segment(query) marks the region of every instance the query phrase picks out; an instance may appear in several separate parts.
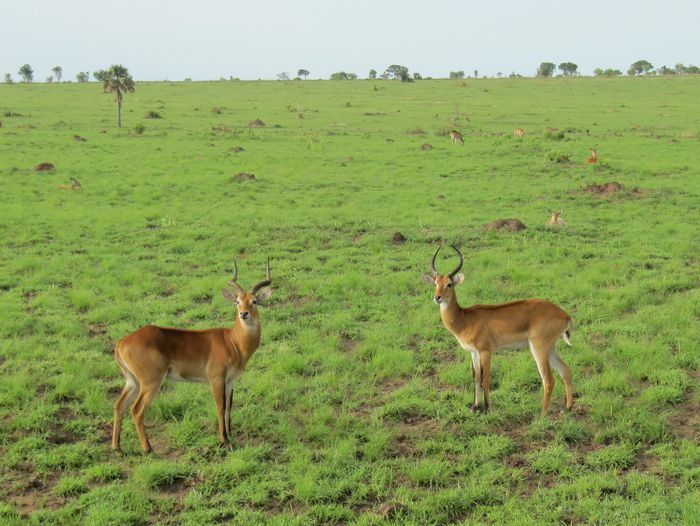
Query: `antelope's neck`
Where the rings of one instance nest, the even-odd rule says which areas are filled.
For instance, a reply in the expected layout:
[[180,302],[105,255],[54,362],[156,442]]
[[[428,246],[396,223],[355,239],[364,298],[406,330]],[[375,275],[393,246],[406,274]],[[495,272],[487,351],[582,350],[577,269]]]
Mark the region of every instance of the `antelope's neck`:
[[261,327],[259,317],[255,316],[252,323],[245,323],[238,316],[235,325],[230,331],[230,337],[234,345],[240,353],[242,361],[243,368],[248,360],[258,348],[261,336]]
[[456,294],[454,294],[452,300],[447,303],[447,305],[440,305],[440,312],[443,323],[450,332],[456,336],[462,335],[468,323],[467,317],[458,302]]

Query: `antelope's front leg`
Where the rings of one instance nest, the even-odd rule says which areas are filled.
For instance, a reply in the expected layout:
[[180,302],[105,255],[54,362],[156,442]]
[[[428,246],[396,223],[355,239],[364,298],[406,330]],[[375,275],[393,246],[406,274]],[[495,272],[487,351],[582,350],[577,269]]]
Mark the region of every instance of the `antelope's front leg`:
[[472,411],[479,411],[481,405],[480,401],[481,381],[481,367],[480,358],[478,352],[474,350],[475,351],[471,351],[472,370],[472,374],[474,383],[474,402],[471,407]]
[[231,414],[233,399],[233,390],[234,384],[233,379],[228,379],[225,384],[225,400],[226,404],[225,409],[225,429],[227,440],[231,441],[232,437],[231,432]]
[[222,446],[227,443],[227,438],[225,424],[226,396],[226,383],[224,378],[218,376],[210,379],[210,383],[217,410],[219,435],[219,441]]

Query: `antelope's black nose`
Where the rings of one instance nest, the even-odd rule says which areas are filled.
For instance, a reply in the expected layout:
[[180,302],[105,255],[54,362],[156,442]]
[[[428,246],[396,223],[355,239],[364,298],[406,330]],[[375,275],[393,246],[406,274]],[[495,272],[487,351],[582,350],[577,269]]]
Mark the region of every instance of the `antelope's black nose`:
[[435,295],[434,298],[435,303],[440,304],[441,300],[441,296],[439,295]]
[[240,312],[240,317],[245,320],[246,319],[249,317],[249,312],[247,311],[244,311]]

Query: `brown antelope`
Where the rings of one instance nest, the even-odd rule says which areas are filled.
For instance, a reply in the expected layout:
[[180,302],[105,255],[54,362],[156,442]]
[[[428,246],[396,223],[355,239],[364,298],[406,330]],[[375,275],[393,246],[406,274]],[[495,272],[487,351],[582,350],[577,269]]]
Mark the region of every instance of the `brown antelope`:
[[484,410],[488,412],[490,401],[490,380],[491,358],[494,351],[504,348],[517,348],[529,346],[538,368],[544,387],[542,414],[546,413],[553,389],[554,381],[551,369],[555,369],[563,379],[565,385],[566,407],[569,411],[573,404],[573,393],[570,368],[560,359],[554,346],[561,335],[569,346],[572,323],[570,316],[556,305],[542,299],[529,299],[493,305],[474,305],[463,309],[458,303],[455,287],[465,280],[464,274],[460,273],[464,260],[459,250],[453,246],[461,261],[452,271],[443,275],[436,270],[435,261],[441,246],[437,249],[430,263],[430,274],[422,274],[423,281],[435,287],[434,300],[440,307],[441,318],[444,325],[455,337],[462,348],[471,352],[472,374],[475,385],[473,411],[481,410],[480,392],[483,388]]
[[586,158],[586,163],[596,163],[599,159],[597,152],[595,149],[591,149],[591,154],[590,156]]
[[523,138],[525,134],[525,131],[521,128],[515,128],[513,132],[515,136],[519,138]]
[[548,209],[548,213],[550,214],[550,219],[545,223],[548,225],[552,225],[565,226],[565,221],[560,217],[563,211],[562,210],[555,211],[551,209]]
[[453,131],[450,131],[449,135],[452,141],[452,143],[457,144],[458,142],[464,145],[464,141],[461,133],[455,130],[451,130]]
[[231,438],[230,419],[233,396],[233,383],[235,378],[243,372],[250,358],[259,346],[261,334],[261,327],[258,306],[271,296],[269,258],[266,266],[267,278],[254,286],[248,293],[237,282],[237,266],[235,258],[233,276],[229,283],[230,289],[223,289],[222,294],[227,300],[236,304],[238,312],[233,328],[215,328],[200,330],[193,330],[147,325],[118,340],[115,349],[115,359],[127,381],[114,407],[114,424],[112,440],[112,449],[120,452],[120,435],[122,420],[128,405],[132,403],[131,410],[143,450],[149,454],[152,449],[144,428],[144,414],[166,378],[176,381],[209,382],[217,408],[219,441],[223,447]]
[[67,190],[76,190],[76,189],[81,187],[81,184],[75,178],[71,177],[70,179],[73,183],[69,185],[65,184],[58,185],[59,190],[60,189]]

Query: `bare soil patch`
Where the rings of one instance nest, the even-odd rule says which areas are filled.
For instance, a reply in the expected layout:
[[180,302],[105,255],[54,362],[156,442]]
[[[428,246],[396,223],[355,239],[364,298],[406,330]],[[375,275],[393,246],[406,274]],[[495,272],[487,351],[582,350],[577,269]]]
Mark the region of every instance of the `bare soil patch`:
[[486,223],[481,226],[487,231],[493,230],[502,231],[508,231],[512,232],[519,231],[526,229],[526,225],[517,219],[499,219],[490,223]]
[[34,170],[38,172],[45,171],[51,171],[55,169],[55,165],[49,162],[43,162],[38,164],[37,164],[34,169]]

